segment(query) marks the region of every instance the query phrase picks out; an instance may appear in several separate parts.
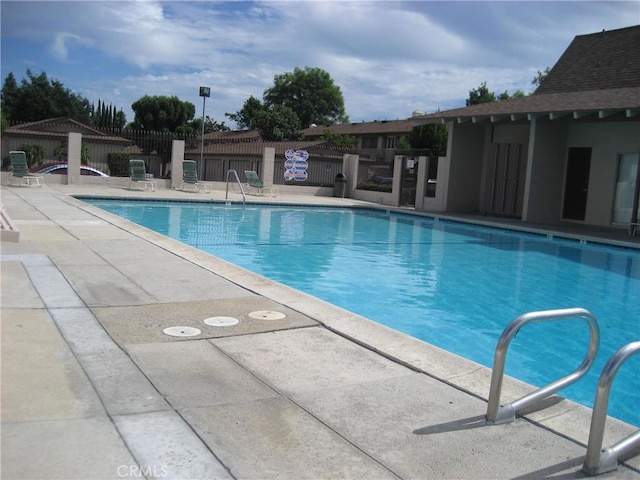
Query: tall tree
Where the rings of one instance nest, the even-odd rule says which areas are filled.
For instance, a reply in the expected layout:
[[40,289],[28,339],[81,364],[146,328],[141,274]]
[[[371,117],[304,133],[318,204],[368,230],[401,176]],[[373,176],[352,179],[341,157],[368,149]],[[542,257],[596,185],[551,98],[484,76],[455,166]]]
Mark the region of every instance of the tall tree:
[[536,88],[541,86],[544,81],[547,77],[550,71],[550,67],[546,67],[546,69],[542,72],[538,70],[537,75],[533,78],[532,83]]
[[266,141],[274,141],[299,140],[301,137],[300,129],[301,130],[300,120],[290,107],[283,105],[277,105],[271,108],[263,110],[257,113],[254,119],[255,127],[259,132],[262,139]]
[[340,88],[335,85],[329,73],[319,68],[305,67],[304,70],[296,67],[293,72],[284,73],[275,76],[273,86],[265,90],[263,97],[265,107],[270,108],[280,105],[289,107],[297,116],[303,128],[308,128],[311,124],[326,125],[348,121],[344,106],[344,100]]
[[27,78],[23,78],[19,88],[12,73],[7,76],[2,90],[3,104],[3,109],[8,120],[13,122],[18,121],[28,122],[57,117],[70,117],[84,123],[89,123],[91,106],[88,100],[79,94],[73,93],[59,81],[54,79],[50,80],[44,72],[37,76],[27,69]]
[[234,114],[230,113],[224,113],[228,118],[236,123],[237,127],[242,130],[246,129],[251,130],[254,126],[253,122],[257,114],[265,109],[260,100],[252,96],[250,96],[243,105],[242,109],[238,111]]
[[409,139],[411,149],[433,149],[438,156],[445,156],[448,136],[447,127],[442,124],[427,124],[415,127],[414,127],[411,132]]
[[472,89],[469,93],[469,97],[466,101],[466,105],[468,106],[496,101],[496,97],[494,93],[489,91],[486,82],[484,82],[476,89]]
[[180,127],[184,126],[195,117],[195,105],[186,101],[182,101],[176,96],[146,96],[142,97],[132,104],[131,107],[135,114],[134,123],[134,128],[152,131],[159,131],[174,132]]

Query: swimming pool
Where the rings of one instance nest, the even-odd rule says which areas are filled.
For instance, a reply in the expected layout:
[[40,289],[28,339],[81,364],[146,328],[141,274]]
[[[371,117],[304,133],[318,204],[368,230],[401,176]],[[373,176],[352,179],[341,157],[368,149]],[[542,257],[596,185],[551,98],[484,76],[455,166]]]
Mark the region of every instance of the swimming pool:
[[[559,394],[591,407],[598,377],[606,360],[622,345],[640,339],[640,252],[504,230],[381,211],[283,206],[245,206],[205,203],[85,200],[89,203],[267,277],[293,287],[491,368],[496,342],[505,326],[515,317],[528,311],[575,307],[587,308],[600,320],[601,344],[596,363],[587,377]],[[589,333],[583,321],[528,324],[511,343],[505,373],[528,383],[542,386],[575,369],[585,355]],[[609,414],[640,427],[640,358],[632,356],[619,372],[613,385]]]

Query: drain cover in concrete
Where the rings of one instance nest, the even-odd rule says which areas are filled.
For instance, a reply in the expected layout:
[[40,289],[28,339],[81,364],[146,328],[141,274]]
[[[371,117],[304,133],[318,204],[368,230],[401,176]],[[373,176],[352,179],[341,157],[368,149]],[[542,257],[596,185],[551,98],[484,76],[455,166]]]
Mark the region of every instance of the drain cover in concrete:
[[249,317],[256,319],[267,320],[277,320],[285,318],[286,316],[284,313],[275,311],[256,311],[249,313]]
[[211,317],[204,320],[204,323],[211,326],[222,327],[235,325],[239,323],[239,320],[233,317],[223,316],[217,316],[215,317]]
[[167,335],[179,337],[185,337],[198,335],[202,332],[197,328],[185,326],[176,326],[172,327],[164,328],[163,332]]

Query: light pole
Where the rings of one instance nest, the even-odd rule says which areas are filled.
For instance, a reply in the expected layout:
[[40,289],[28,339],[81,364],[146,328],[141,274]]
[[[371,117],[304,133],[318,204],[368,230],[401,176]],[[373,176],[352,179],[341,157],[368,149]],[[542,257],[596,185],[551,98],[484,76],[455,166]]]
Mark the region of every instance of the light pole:
[[200,154],[201,166],[203,159],[204,137],[205,108],[206,98],[210,96],[210,87],[202,87],[202,85],[199,89],[199,96],[203,97],[203,110],[202,117],[201,140],[201,156]]

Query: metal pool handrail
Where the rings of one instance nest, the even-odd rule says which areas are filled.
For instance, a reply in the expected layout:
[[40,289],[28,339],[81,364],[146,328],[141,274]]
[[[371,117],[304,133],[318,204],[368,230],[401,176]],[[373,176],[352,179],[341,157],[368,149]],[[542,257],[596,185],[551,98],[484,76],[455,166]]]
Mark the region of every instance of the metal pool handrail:
[[630,356],[640,353],[640,341],[635,341],[624,346],[614,353],[602,370],[597,386],[585,460],[583,466],[583,471],[589,475],[596,475],[616,469],[618,465],[618,457],[640,446],[640,429],[608,448],[604,449],[602,447],[605,426],[607,415],[608,403],[611,386],[615,376],[621,366]]
[[[570,308],[526,313],[514,319],[504,330],[498,341],[495,353],[486,418],[488,424],[501,424],[515,420],[515,413],[522,408],[551,395],[581,378],[591,367],[595,359],[599,345],[599,327],[596,318],[587,310],[580,308]],[[511,340],[525,324],[533,322],[544,322],[554,320],[568,319],[570,318],[582,318],[587,322],[590,332],[590,341],[588,350],[582,363],[574,372],[553,382],[546,386],[528,394],[510,404],[500,406],[500,399],[505,366],[507,349]]]
[[236,170],[232,169],[231,169],[227,171],[226,182],[226,190],[225,199],[228,199],[229,183],[229,176],[232,172],[233,173],[238,184],[243,197],[243,205],[245,204],[246,200],[246,198],[244,190],[239,178]]

